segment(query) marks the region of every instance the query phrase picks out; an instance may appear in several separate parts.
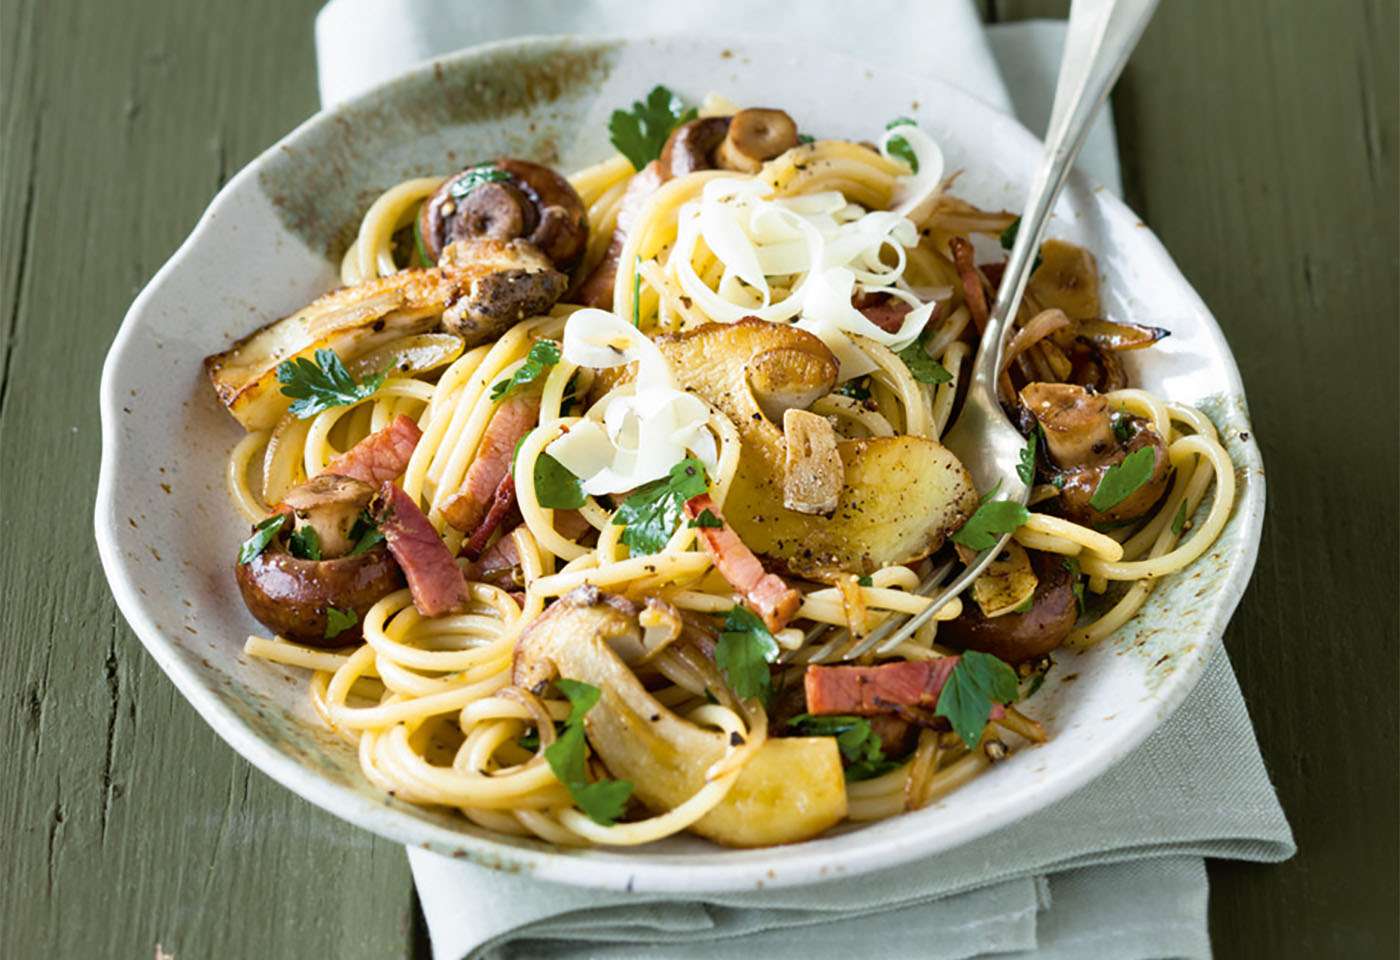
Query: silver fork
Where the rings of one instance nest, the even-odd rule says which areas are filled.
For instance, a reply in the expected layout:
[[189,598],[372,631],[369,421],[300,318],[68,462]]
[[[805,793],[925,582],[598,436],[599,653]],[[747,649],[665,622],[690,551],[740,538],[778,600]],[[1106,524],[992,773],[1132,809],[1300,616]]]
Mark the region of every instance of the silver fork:
[[[984,495],[1025,505],[1031,490],[1015,470],[1027,441],[1006,417],[998,401],[996,385],[1002,366],[1007,331],[1021,301],[1048,219],[1094,116],[1108,94],[1151,17],[1158,0],[1075,0],[1071,7],[1062,62],[1040,167],[1032,184],[989,323],[982,336],[961,416],[940,441],[959,457]],[[806,662],[855,659],[873,650],[885,654],[907,639],[942,607],[965,590],[1003,548],[1012,535],[1004,533],[954,580],[935,595],[927,608],[902,623],[893,615],[856,644],[844,636],[823,645]],[[951,571],[951,563],[934,571],[921,582],[916,592],[928,597]]]

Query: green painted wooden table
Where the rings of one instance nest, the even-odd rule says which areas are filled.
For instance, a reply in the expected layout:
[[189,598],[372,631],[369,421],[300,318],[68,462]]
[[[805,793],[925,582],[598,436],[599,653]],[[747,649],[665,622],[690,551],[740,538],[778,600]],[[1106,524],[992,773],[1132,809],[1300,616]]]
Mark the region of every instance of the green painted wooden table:
[[[183,0],[0,0],[0,609],[0,733],[8,785],[0,794],[0,957],[427,957],[403,851],[317,810],[253,770],[207,728],[152,662],[114,608],[97,561],[90,524],[100,444],[96,401],[100,362],[130,300],[183,238],[230,174],[316,108],[311,18],[320,0],[196,4]],[[1397,935],[1397,316],[1397,12],[1395,2],[1164,2],[1114,97],[1128,201],[1156,231],[1224,326],[1242,368],[1269,474],[1269,514],[1255,578],[1226,637],[1268,764],[1298,837],[1299,857],[1281,866],[1212,863],[1211,926],[1219,957],[1396,957]],[[985,2],[989,19],[1062,12],[1064,3]]]

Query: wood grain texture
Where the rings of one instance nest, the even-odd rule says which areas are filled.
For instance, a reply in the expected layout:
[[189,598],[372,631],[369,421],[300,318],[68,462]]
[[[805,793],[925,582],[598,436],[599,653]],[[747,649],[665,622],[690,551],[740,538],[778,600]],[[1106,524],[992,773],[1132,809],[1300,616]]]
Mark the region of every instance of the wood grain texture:
[[95,392],[105,351],[132,297],[179,243],[225,178],[315,108],[309,1],[294,12],[277,2],[206,5],[163,0],[121,4],[5,2],[0,28],[5,101],[0,198],[0,473],[0,608],[0,740],[8,745],[7,773],[20,788],[0,797],[0,863],[7,865],[0,908],[0,957],[153,957],[157,947],[176,958],[404,955],[411,947],[411,883],[402,851],[317,810],[247,766],[199,719],[142,649],[114,608],[94,552],[91,516],[100,446]]
[[[1400,120],[1396,3],[1370,1],[1333,4],[1164,0],[1113,97],[1128,202],[1156,232],[1222,325],[1239,361],[1267,471],[1268,505],[1262,547],[1253,581],[1225,637],[1266,762],[1296,835],[1299,856],[1277,867],[1221,861],[1210,863],[1212,936],[1218,957],[1393,957],[1400,954],[1396,907],[1400,816],[1396,701],[1397,467],[1397,263],[1397,137]],[[994,14],[1003,17],[1062,15],[1068,4],[996,1]]]
[[[319,0],[208,5],[169,0],[0,0],[0,536],[0,739],[12,746],[8,769],[19,788],[0,795],[0,957],[153,957],[157,946],[178,960],[209,957],[426,957],[402,851],[311,807],[251,769],[204,725],[154,665],[116,612],[95,559],[90,521],[99,445],[95,395],[103,354],[131,298],[174,249],[227,177],[316,108],[311,20]],[[1212,929],[1217,957],[1394,957],[1400,948],[1397,920],[1396,564],[1397,136],[1396,4],[1377,0],[1332,4],[1165,0],[1113,99],[1129,200],[1158,234],[1225,327],[1244,374],[1269,473],[1269,519],[1254,581],[1226,637],[1256,724],[1262,750],[1301,845],[1298,858],[1276,867],[1212,862]],[[1064,14],[1065,2],[981,0],[991,19]]]

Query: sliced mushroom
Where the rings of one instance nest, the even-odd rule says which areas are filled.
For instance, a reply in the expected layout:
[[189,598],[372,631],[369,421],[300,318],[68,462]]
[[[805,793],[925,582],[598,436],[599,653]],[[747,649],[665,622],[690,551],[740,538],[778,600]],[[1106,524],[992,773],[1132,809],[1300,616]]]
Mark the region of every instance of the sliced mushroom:
[[765,162],[779,156],[799,143],[797,127],[791,117],[782,110],[757,108],[738,111],[729,123],[728,132],[715,154],[718,165],[727,169],[748,173],[756,173]]
[[844,470],[837,444],[837,436],[829,420],[805,410],[790,408],[782,415],[786,456],[784,478],[784,506],[800,513],[816,515],[828,514],[835,510],[844,484]]
[[1067,470],[1097,463],[1118,445],[1111,424],[1109,405],[1103,396],[1072,384],[1035,382],[1027,385],[1020,393],[1022,402],[1040,424],[1044,434],[1047,452],[1055,464]]
[[[657,701],[618,656],[614,647],[641,642],[635,608],[623,600],[584,586],[559,599],[525,629],[517,642],[513,670],[514,684],[532,691],[558,675],[597,686],[602,697],[583,719],[589,743],[613,777],[633,782],[635,798],[659,813],[679,806],[707,785],[707,771],[731,746],[725,734],[688,722]],[[745,766],[721,802],[688,829],[721,844],[746,847],[795,842],[815,836],[843,819],[847,809],[841,759],[834,737],[767,739]]]
[[347,554],[354,546],[351,531],[374,495],[375,489],[365,482],[348,477],[331,474],[323,474],[293,488],[283,497],[282,504],[292,511],[298,533],[310,528],[315,530],[323,559],[333,559]]
[[546,166],[514,158],[500,158],[492,163],[470,167],[449,178],[423,205],[418,226],[426,254],[435,261],[452,242],[483,237],[505,241],[521,239],[532,243],[560,269],[570,268],[583,252],[587,237],[586,206],[567,180]]
[[[787,454],[781,430],[766,417],[752,388],[749,359],[772,350],[830,356],[828,350],[815,336],[796,327],[749,318],[734,324],[708,324],[656,340],[682,387],[718,407],[736,426],[743,442],[739,465],[723,508],[733,528],[754,552],[780,562],[795,573],[825,576],[841,571],[865,574],[887,565],[920,559],[940,547],[948,533],[960,527],[977,507],[977,496],[969,476],[956,457],[936,442],[921,437],[901,436],[838,441],[837,446],[844,470],[842,491],[830,517],[812,517],[784,507],[784,479]],[[813,372],[828,370],[832,360],[802,368]],[[790,393],[800,392],[801,380],[787,384]]]
[[[278,539],[248,563],[235,565],[236,579],[246,606],[254,617],[280,637],[316,647],[339,647],[361,641],[363,617],[378,600],[404,585],[403,574],[382,543],[359,555],[316,561],[301,559],[287,553]],[[327,638],[328,610],[353,611],[357,621],[342,632]]]
[[530,243],[522,240],[502,240],[482,237],[454,243],[444,251],[442,262],[456,264],[466,281],[466,290],[442,315],[442,325],[449,332],[462,337],[468,348],[497,338],[521,320],[547,312],[568,287],[568,277],[553,268],[552,262]]
[[[1136,518],[1149,510],[1165,491],[1171,473],[1165,442],[1145,420],[1122,413],[1113,414],[1105,397],[1073,384],[1029,383],[1021,392],[1022,402],[1043,429],[1050,461],[1057,468],[1056,483],[1061,489],[1054,509],[1067,519],[1086,524],[1115,523]],[[1153,449],[1153,469],[1147,480],[1117,503],[1099,511],[1091,502],[1106,472],[1143,447]],[[1119,428],[1130,435],[1121,441],[1114,428],[1114,416],[1119,417]]]
[[804,410],[832,389],[838,376],[838,365],[829,350],[818,341],[805,339],[756,353],[748,360],[745,370],[749,387],[764,416],[775,423],[783,420],[788,409]]
[[1074,579],[1064,565],[1064,558],[1056,554],[1029,551],[1032,572],[1037,581],[1032,595],[1032,608],[1027,612],[988,616],[978,604],[964,604],[960,616],[939,626],[938,641],[960,649],[973,649],[992,654],[1009,663],[1018,663],[1047,653],[1063,642],[1078,618],[1078,602],[1073,591]]
[[986,618],[995,618],[1012,612],[1031,599],[1038,584],[1028,553],[1022,546],[1014,541],[1008,541],[1002,552],[990,563],[973,583],[972,592],[973,596]]
[[1103,317],[1097,267],[1094,255],[1085,248],[1057,239],[1050,239],[1043,242],[1040,249],[1041,264],[1032,275],[1027,287],[1027,294],[1044,309],[1059,308],[1072,320],[1085,320]]

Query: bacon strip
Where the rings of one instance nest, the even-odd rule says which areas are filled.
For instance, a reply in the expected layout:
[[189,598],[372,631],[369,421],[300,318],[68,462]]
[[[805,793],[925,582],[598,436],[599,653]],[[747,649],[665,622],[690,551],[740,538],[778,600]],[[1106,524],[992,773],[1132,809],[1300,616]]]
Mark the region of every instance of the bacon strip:
[[509,471],[498,484],[490,507],[485,517],[462,546],[461,554],[474,561],[480,557],[491,536],[504,520],[515,503],[516,495],[513,475]]
[[[748,604],[762,619],[768,630],[776,633],[790,621],[801,605],[802,596],[779,576],[765,572],[758,558],[742,541],[732,527],[725,522],[722,527],[699,527],[697,533],[721,574],[745,599]],[[709,494],[702,494],[687,501],[684,508],[687,517],[693,520],[707,509],[723,520]]]
[[867,294],[858,294],[852,298],[853,305],[862,315],[887,333],[897,333],[903,325],[906,315],[913,309],[908,303],[885,294],[874,296]]
[[327,465],[318,475],[330,474],[350,477],[375,486],[395,479],[403,474],[422,435],[418,425],[408,417],[400,414],[386,426],[366,437],[344,454]]
[[475,458],[470,465],[459,489],[442,504],[443,516],[452,526],[466,534],[475,531],[483,521],[496,496],[497,489],[508,474],[517,443],[538,423],[541,400],[537,393],[525,392],[511,395],[499,404],[487,425]]
[[394,483],[385,482],[371,505],[371,513],[385,537],[387,547],[405,574],[417,611],[426,617],[434,617],[458,610],[466,603],[469,595],[466,582],[450,551],[430,522],[410,496]]
[[[869,716],[899,713],[899,707],[934,708],[949,676],[960,658],[952,656],[923,661],[903,661],[874,666],[809,666],[803,678],[808,711],[814,715],[846,715]],[[991,719],[1001,718],[1005,713],[1000,705],[993,704]]]
[[960,236],[955,236],[949,239],[949,245],[962,281],[965,297],[974,323],[979,334],[985,330],[989,319],[989,311],[982,279],[974,260],[974,249],[970,241]]

